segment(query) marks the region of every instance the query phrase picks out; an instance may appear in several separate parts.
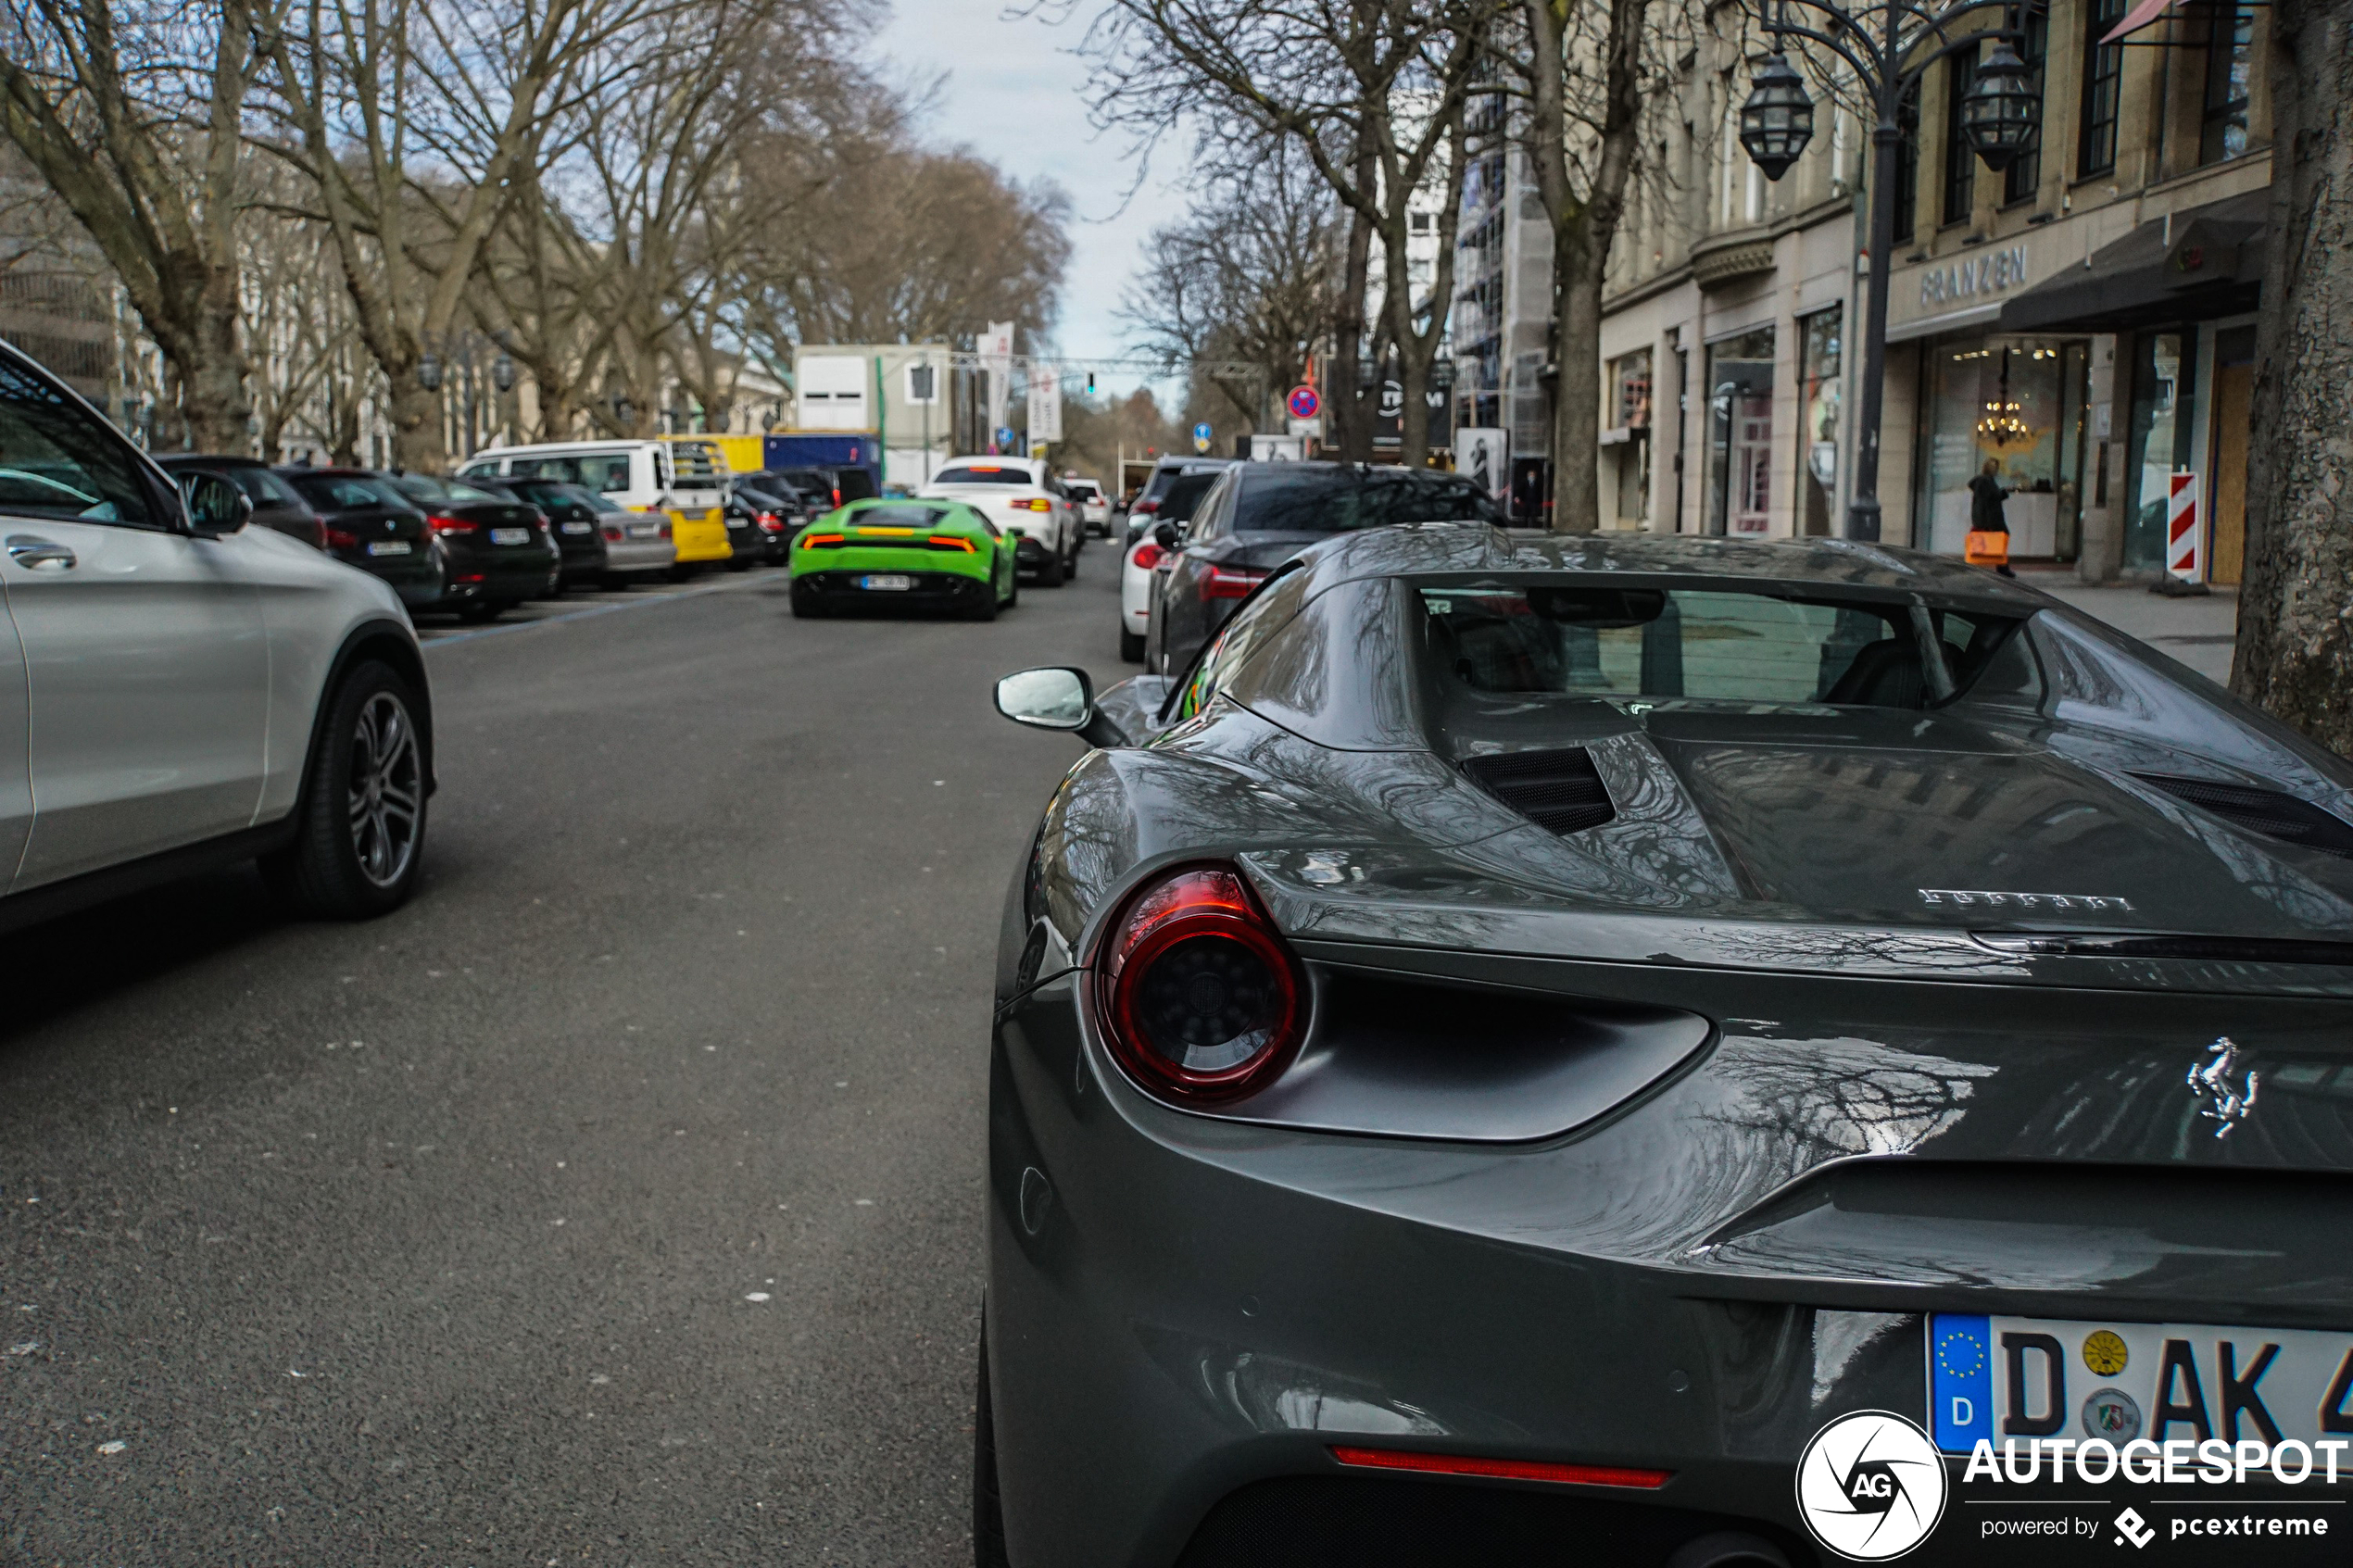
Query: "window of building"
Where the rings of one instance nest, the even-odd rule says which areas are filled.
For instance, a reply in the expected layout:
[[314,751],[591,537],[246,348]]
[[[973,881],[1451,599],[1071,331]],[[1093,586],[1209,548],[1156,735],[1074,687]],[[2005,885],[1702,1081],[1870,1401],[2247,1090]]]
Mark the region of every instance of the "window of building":
[[905,367],[905,401],[912,405],[929,405],[937,402],[937,367],[925,363],[911,363]]
[[1647,522],[1650,511],[1650,428],[1652,420],[1653,356],[1648,348],[1617,358],[1611,366],[1612,408],[1616,431],[1624,431],[1626,438],[1613,445],[1615,467],[1615,516],[1620,527],[1639,527]]
[[2150,332],[2136,334],[2133,386],[2126,459],[2127,507],[2124,521],[2123,565],[2135,569],[2158,569],[2164,562],[2166,521],[2172,473],[2188,466],[2193,440],[2191,411],[2194,405],[2195,333],[2178,332]]
[[[2040,118],[2048,118],[2045,98],[2045,64],[2047,54],[2048,13],[2045,4],[2029,4],[2020,19],[2020,53],[2031,70],[2031,78]],[[2030,201],[2036,194],[2041,179],[2040,137],[2039,130],[2033,144],[2018,156],[2004,171],[2004,203]]]
[[1837,475],[1838,427],[1842,397],[1843,307],[1833,307],[1800,320],[1800,348],[1799,512],[1793,528],[1801,535],[1818,536],[1831,535]]
[[2248,146],[2247,123],[2251,92],[2253,10],[2242,5],[2230,6],[2217,6],[2210,10],[2200,157],[2202,165],[2243,157]]
[[2074,554],[2078,527],[2086,359],[2081,341],[1989,336],[1942,339],[1923,348],[1920,390],[1922,447],[1915,466],[1915,545],[1941,554],[1961,554],[1971,521],[1971,483],[1990,459],[2007,495],[2003,508],[2016,558],[2065,558]]
[[1940,222],[1947,225],[1968,221],[1973,208],[1978,159],[1963,130],[1962,99],[1975,78],[1981,46],[1973,44],[1948,57],[1944,120],[1943,188]]
[[1894,220],[1894,238],[1900,243],[1910,243],[1915,237],[1919,194],[1920,106],[1920,83],[1916,78],[1899,99],[1897,119],[1900,137]]
[[1768,325],[1707,346],[1710,510],[1707,532],[1714,534],[1759,535],[1768,532],[1773,459],[1772,417],[1775,344],[1774,329]]
[[2083,54],[2086,65],[2082,75],[2077,173],[2082,178],[2110,172],[2115,164],[2123,45],[2100,44],[2100,40],[2122,19],[2128,0],[2089,0]]

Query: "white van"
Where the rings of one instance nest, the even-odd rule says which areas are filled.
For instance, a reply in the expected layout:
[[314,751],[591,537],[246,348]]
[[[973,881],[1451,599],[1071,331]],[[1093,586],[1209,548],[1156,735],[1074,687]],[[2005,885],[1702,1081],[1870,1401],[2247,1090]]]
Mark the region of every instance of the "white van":
[[723,508],[724,467],[713,444],[698,441],[609,440],[539,444],[482,449],[458,471],[460,478],[494,476],[547,478],[579,483],[614,498],[631,510],[669,514],[679,565],[724,561],[731,557]]

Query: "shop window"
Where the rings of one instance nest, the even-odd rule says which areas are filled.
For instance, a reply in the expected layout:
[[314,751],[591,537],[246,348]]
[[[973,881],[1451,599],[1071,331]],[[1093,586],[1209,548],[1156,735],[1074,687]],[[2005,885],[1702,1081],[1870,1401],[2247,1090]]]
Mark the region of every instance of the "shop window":
[[2126,506],[2122,564],[2133,569],[2162,570],[2171,473],[2187,465],[2191,448],[2194,362],[2185,350],[2196,342],[2193,333],[2175,332],[2140,333],[2136,339],[2126,459]]
[[1707,532],[1713,534],[1760,535],[1768,533],[1772,495],[1773,444],[1772,426],[1775,340],[1774,328],[1767,326],[1707,346],[1710,508]]
[[2014,558],[2065,558],[2074,551],[2078,529],[2082,444],[2070,428],[2082,420],[2087,358],[2065,342],[2044,339],[1989,337],[1943,340],[1923,351],[1923,445],[1915,497],[1915,541],[1936,553],[1959,555],[1970,526],[1970,482],[1990,459],[2009,495],[2003,507]]
[[2089,177],[2111,171],[2115,166],[2123,44],[2103,44],[2099,42],[2123,17],[2128,0],[2091,0],[2087,7],[2079,122],[2078,177]]
[[1653,363],[1651,352],[1646,348],[1619,358],[1611,363],[1613,430],[1624,433],[1624,439],[1615,444],[1615,517],[1620,526],[1639,526],[1646,521],[1650,510],[1650,437]]
[[1799,373],[1800,407],[1797,533],[1825,537],[1834,533],[1842,363],[1843,307],[1834,307],[1799,321],[1801,358]]
[[1894,194],[1894,237],[1897,243],[1909,243],[1915,238],[1919,195],[1920,107],[1920,86],[1919,79],[1914,79],[1898,98],[1897,121],[1900,137]]
[[[2032,87],[2039,111],[2046,119],[2047,111],[2045,96],[2048,25],[2047,6],[2041,4],[2029,4],[2020,18],[2019,49],[2022,58],[2031,69]],[[2012,160],[2004,172],[2004,200],[2006,204],[2032,200],[2038,189],[2041,174],[2039,130],[2034,143]]]
[[1943,145],[1943,187],[1940,221],[1946,225],[1965,222],[1972,212],[1978,160],[1963,130],[1962,100],[1974,78],[1979,60],[1980,45],[1972,44],[1947,57]]
[[2248,109],[2251,93],[2253,10],[2244,6],[2214,6],[2208,13],[2208,40],[2200,150],[2202,165],[2243,157],[2248,147]]

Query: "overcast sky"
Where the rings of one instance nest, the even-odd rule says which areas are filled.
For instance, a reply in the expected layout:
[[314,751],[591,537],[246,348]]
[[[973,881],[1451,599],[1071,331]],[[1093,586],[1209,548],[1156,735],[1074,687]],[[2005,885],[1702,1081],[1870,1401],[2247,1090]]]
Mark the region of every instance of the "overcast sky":
[[[945,75],[928,127],[930,141],[965,144],[1017,179],[1051,178],[1073,198],[1072,254],[1057,334],[1063,353],[1079,357],[1114,357],[1126,348],[1114,311],[1150,228],[1169,219],[1177,198],[1162,186],[1149,186],[1121,210],[1121,197],[1135,175],[1116,136],[1098,136],[1088,124],[1084,101],[1085,66],[1073,54],[1094,6],[1083,0],[1070,19],[1053,27],[1035,19],[1006,19],[999,0],[892,0],[893,10],[875,44],[890,73],[903,80],[927,81]],[[1139,378],[1107,375],[1098,388],[1124,391]]]

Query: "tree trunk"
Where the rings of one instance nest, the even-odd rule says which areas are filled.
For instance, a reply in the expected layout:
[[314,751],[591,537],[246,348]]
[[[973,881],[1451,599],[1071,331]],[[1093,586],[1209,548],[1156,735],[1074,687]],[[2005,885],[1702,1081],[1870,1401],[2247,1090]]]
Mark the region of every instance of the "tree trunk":
[[2246,576],[2241,591],[2232,689],[2337,753],[2353,756],[2353,348],[2344,326],[2353,316],[2353,0],[2280,0],[2272,12],[2271,58],[2275,158],[2249,447]]
[[[1369,280],[1372,221],[1361,211],[1352,208],[1343,271],[1334,321],[1335,349],[1331,364],[1325,413],[1333,445],[1343,461],[1369,461],[1371,452],[1369,412],[1361,393],[1365,295]],[[1360,188],[1369,189],[1375,180],[1375,154],[1368,140],[1361,143],[1355,163]]]
[[1591,256],[1591,226],[1579,223],[1554,231],[1553,273],[1558,325],[1552,437],[1554,529],[1569,533],[1592,533],[1600,526],[1597,434],[1601,428],[1600,352],[1604,258]]
[[387,369],[392,434],[392,466],[438,475],[446,466],[447,453],[440,395],[426,391],[417,381],[413,361],[394,373]]

